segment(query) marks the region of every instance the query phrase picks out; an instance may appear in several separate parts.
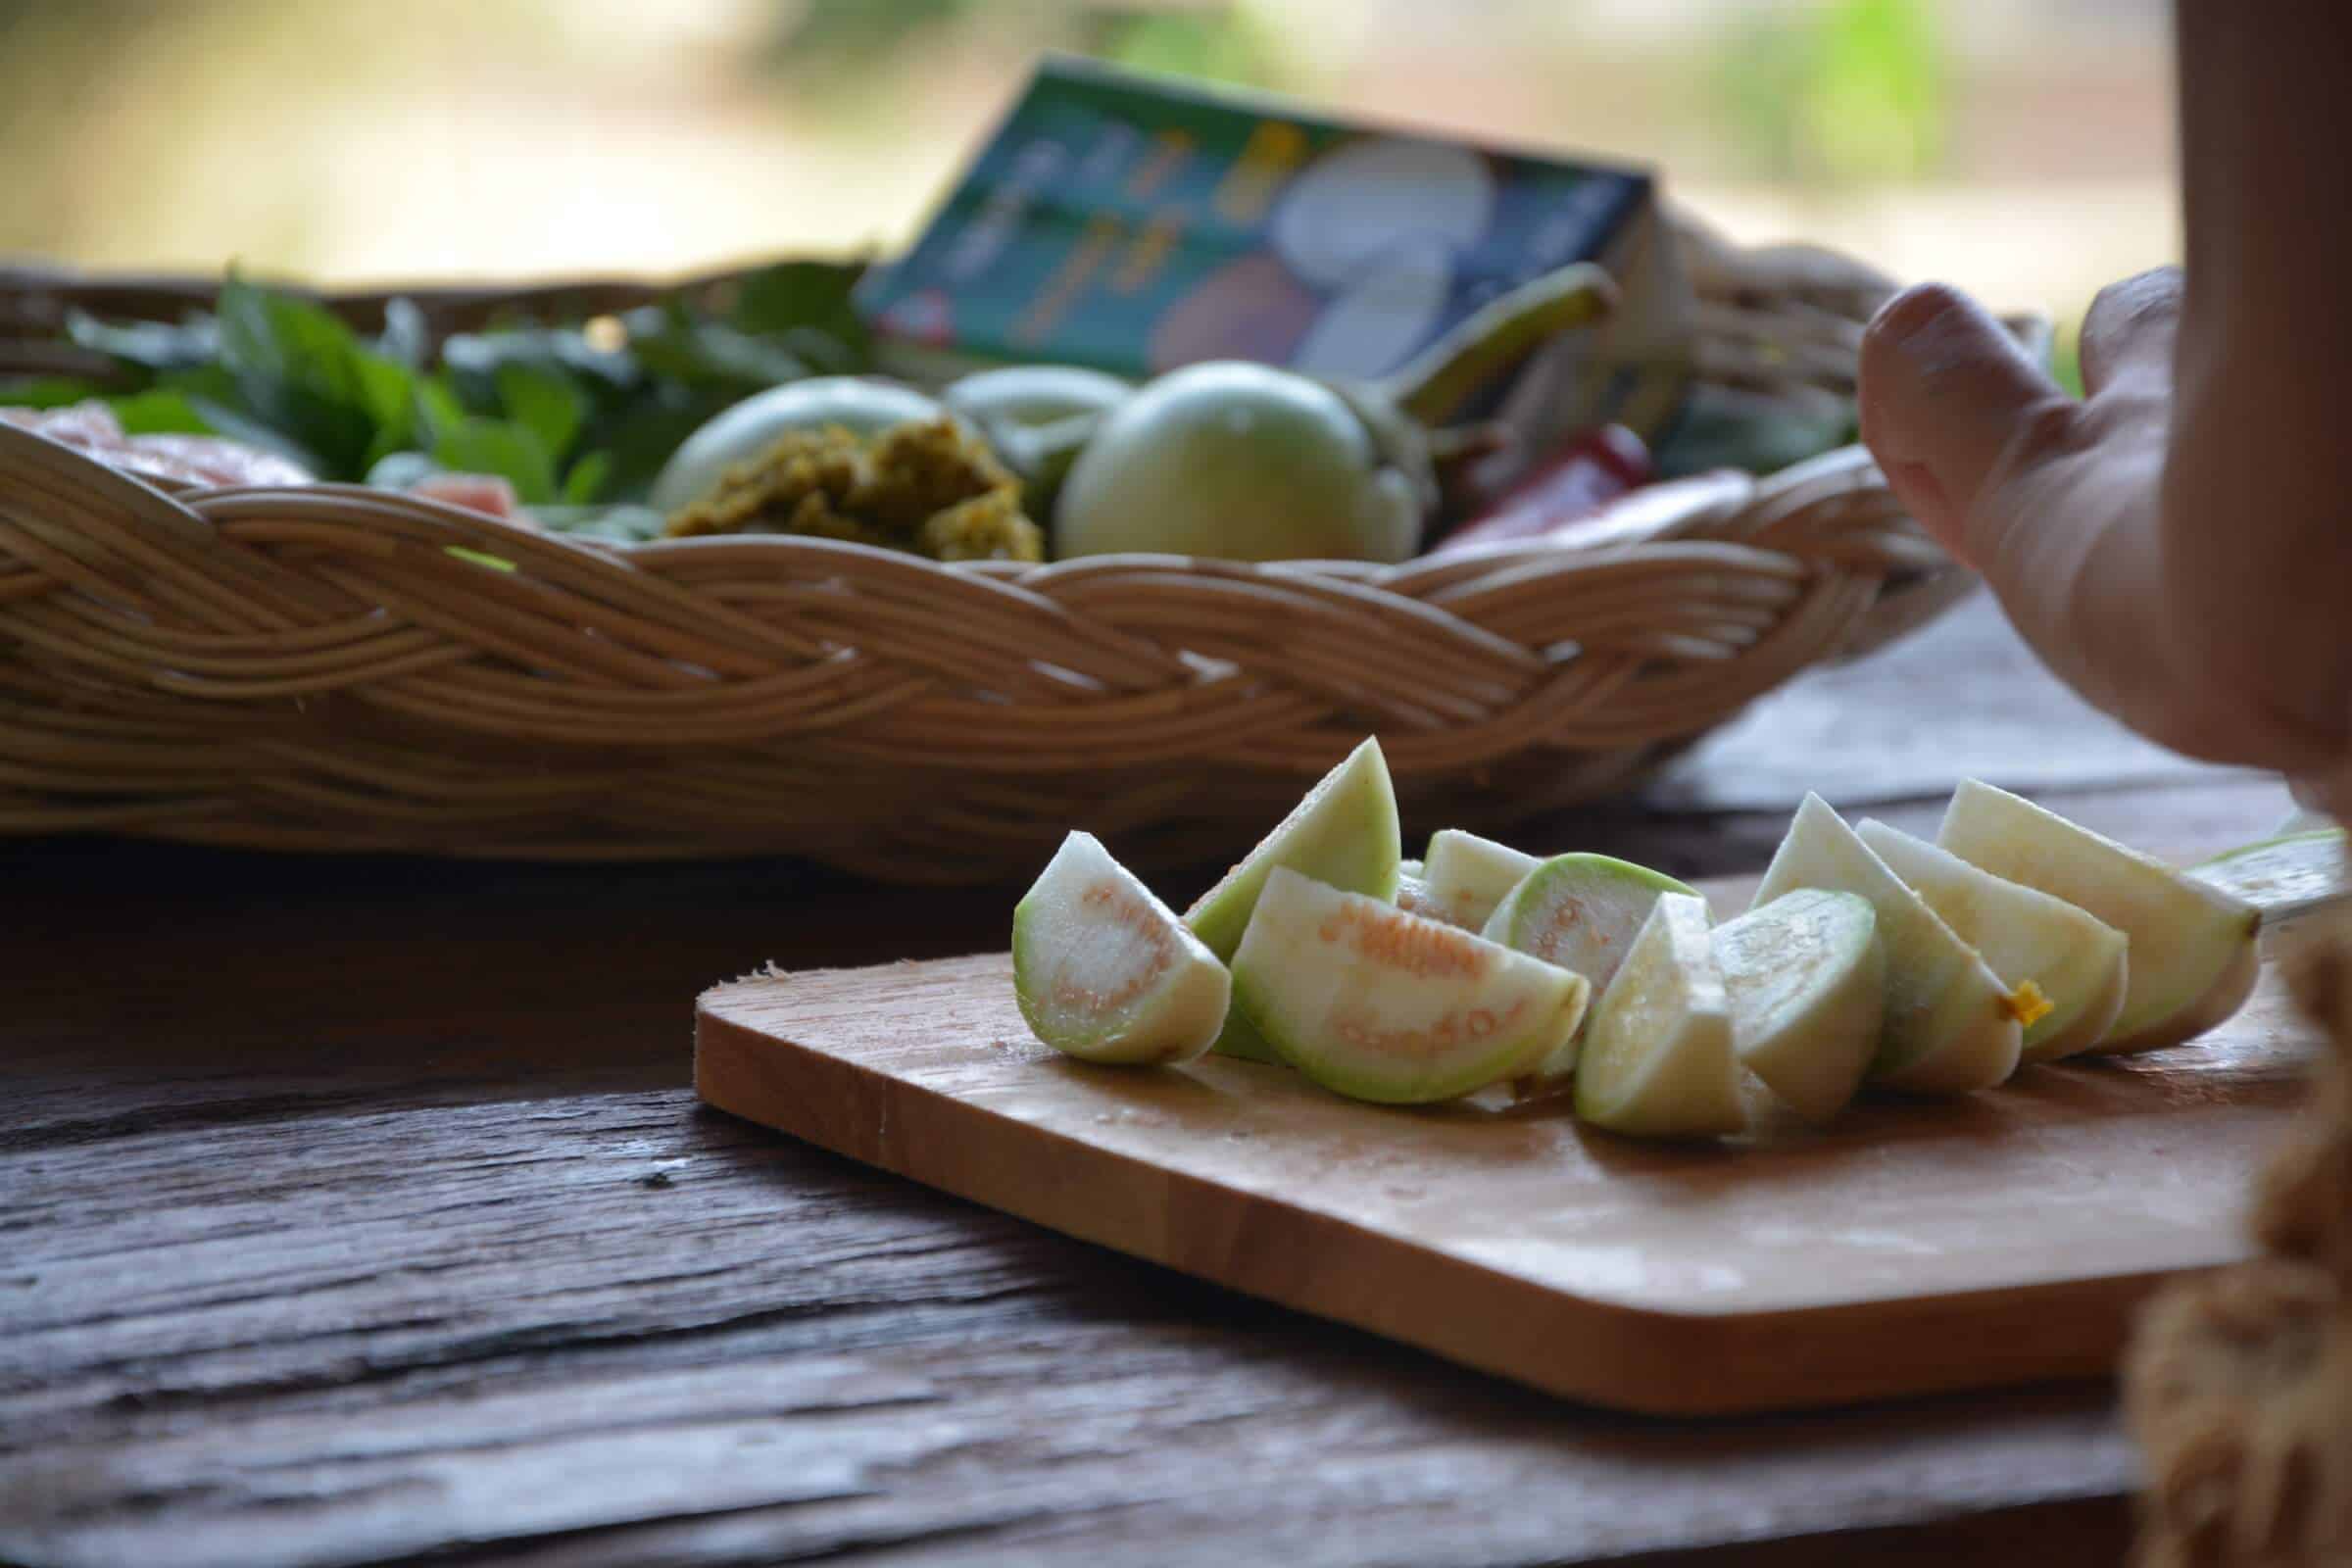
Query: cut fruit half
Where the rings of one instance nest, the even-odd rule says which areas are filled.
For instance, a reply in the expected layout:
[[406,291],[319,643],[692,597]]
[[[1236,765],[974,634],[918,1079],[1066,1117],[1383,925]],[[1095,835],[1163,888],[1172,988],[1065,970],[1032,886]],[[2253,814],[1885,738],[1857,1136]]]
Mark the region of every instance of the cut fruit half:
[[1088,833],[1072,832],[1015,908],[1011,947],[1016,997],[1023,1015],[1041,1041],[1075,1057],[1104,1063],[1169,1063],[1190,1060],[1207,1051],[1227,1013],[1231,986],[1226,969],[1157,898]]
[[1645,867],[1598,855],[1570,853],[1540,862],[1509,890],[1489,918],[1481,934],[1515,950],[1586,975],[1596,988],[1605,988],[1662,893],[1697,897],[1688,885]]
[[2123,1005],[2095,1052],[2121,1054],[2179,1043],[2229,1017],[2242,1004],[2258,976],[2258,911],[2252,905],[2000,789],[1968,779],[1955,792],[1937,837],[1938,846],[1985,871],[2062,899],[2125,933],[2129,940],[2128,985]]
[[1424,878],[1435,907],[1427,912],[1470,931],[1482,931],[1493,911],[1513,887],[1541,863],[1540,858],[1494,841],[1456,829],[1445,829],[1431,836]]
[[1963,1093],[1997,1085],[2011,1076],[2020,1058],[2022,1017],[2034,1011],[2034,998],[2013,995],[1978,953],[1959,938],[1818,795],[1807,795],[1759,886],[1752,907],[1761,907],[1788,893],[1809,888],[1857,894],[1871,904],[1885,950],[1886,1004],[1879,1043],[1870,1069],[1870,1077],[1895,1088],[1924,1093]]
[[1826,1122],[1854,1098],[1876,1051],[1885,1016],[1886,959],[1872,904],[1854,893],[1806,889],[1785,895],[1712,929],[1710,946],[1730,1002],[1735,1054],[1773,1094],[1810,1121]]
[[[1401,841],[1393,784],[1377,738],[1368,738],[1309,791],[1281,823],[1185,912],[1185,924],[1218,958],[1229,961],[1240,946],[1269,872],[1284,866],[1328,886],[1389,902],[1396,895]],[[1267,1061],[1279,1059],[1267,1043],[1257,1038],[1244,1015],[1234,1010],[1214,1048],[1221,1054]]]
[[1728,996],[1710,948],[1707,906],[1696,897],[1668,893],[1657,898],[1593,1010],[1576,1078],[1575,1105],[1579,1117],[1614,1132],[1646,1137],[1702,1137],[1738,1132],[1745,1125]]
[[2027,1061],[2055,1060],[2092,1049],[2110,1031],[2127,999],[2130,965],[2128,937],[2071,903],[1974,866],[1949,852],[1873,819],[1857,823],[1856,833],[1965,942],[1974,947],[2012,991],[2032,983],[2049,1003],[2049,1010],[2024,1029],[2021,1055]]
[[1585,980],[1437,921],[1401,912],[1380,900],[1328,887],[1284,867],[1270,872],[1232,965],[1235,1006],[1291,1065],[1320,1084],[1353,1098],[1393,1104],[1454,1099],[1519,1073],[1576,1032],[1591,993]]

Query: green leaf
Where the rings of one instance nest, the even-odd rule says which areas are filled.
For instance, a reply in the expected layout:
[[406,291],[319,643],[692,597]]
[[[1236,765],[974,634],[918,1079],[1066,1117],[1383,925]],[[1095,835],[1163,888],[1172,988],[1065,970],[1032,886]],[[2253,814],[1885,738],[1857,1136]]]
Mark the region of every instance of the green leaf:
[[393,376],[407,376],[397,365],[368,352],[351,329],[320,305],[247,284],[232,271],[220,295],[220,359],[236,380],[241,402],[250,413],[318,455],[324,478],[355,479],[364,473],[377,438]]
[[478,416],[466,416],[460,422],[439,432],[432,445],[431,457],[447,470],[501,475],[514,486],[518,501],[525,505],[545,504],[555,499],[557,484],[553,459],[527,426]]
[[107,400],[118,390],[80,377],[30,377],[0,380],[0,406],[40,409],[62,408],[92,399]]
[[596,419],[583,443],[588,450],[608,455],[612,466],[603,491],[607,499],[617,502],[641,501],[658,473],[680,445],[705,422],[739,399],[732,388],[708,389],[696,394],[672,386],[672,397]]
[[218,323],[210,317],[194,317],[179,324],[146,321],[108,323],[77,310],[68,313],[66,335],[71,342],[128,366],[159,373],[207,366],[213,363],[220,350]]
[[519,361],[514,361],[498,366],[494,380],[507,417],[529,428],[553,458],[566,454],[592,408],[591,400],[565,374]]
[[108,400],[125,434],[179,433],[209,435],[218,433],[184,391],[159,388]]
[[731,321],[739,329],[756,335],[814,331],[862,358],[868,346],[864,323],[853,305],[853,292],[862,272],[862,266],[808,262],[785,262],[751,272],[739,281]]
[[268,423],[255,419],[236,407],[195,393],[183,394],[196,414],[219,435],[280,455],[318,478],[331,476],[327,459]]
[[517,568],[514,563],[493,555],[460,546],[444,546],[446,554],[456,559],[501,572],[514,573]]
[[414,422],[420,444],[428,447],[439,440],[443,432],[456,429],[467,419],[466,410],[452,387],[449,375],[445,372],[439,375],[417,378],[412,389],[415,405]]
[[568,505],[583,506],[597,499],[613,466],[612,456],[605,452],[590,452],[573,464],[564,480],[560,500]]
[[776,343],[717,322],[669,322],[660,331],[632,339],[632,349],[640,364],[657,375],[691,384],[727,386],[743,396],[808,375],[808,365]]

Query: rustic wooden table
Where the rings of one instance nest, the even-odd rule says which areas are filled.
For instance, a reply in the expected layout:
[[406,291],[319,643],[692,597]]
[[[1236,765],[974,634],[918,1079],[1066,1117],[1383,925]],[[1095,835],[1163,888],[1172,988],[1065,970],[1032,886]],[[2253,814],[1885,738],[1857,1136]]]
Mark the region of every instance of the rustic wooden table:
[[[2056,1387],[1762,1419],[1664,1423],[1579,1408],[1026,1226],[700,1108],[686,1087],[696,992],[771,959],[796,967],[952,954],[1003,943],[1010,895],[882,891],[774,864],[596,869],[285,858],[90,841],[0,847],[0,1560],[47,1564],[748,1564],[789,1561],[1305,1564],[1820,1563],[1913,1553],[1940,1563],[2114,1561],[2129,1534],[2132,1464],[2105,1385]],[[1756,869],[1771,851],[1797,779],[1910,827],[1932,826],[1941,790],[1962,770],[2042,789],[2061,809],[2141,843],[2194,852],[2260,834],[2288,809],[2275,781],[2184,767],[2124,738],[2055,691],[1980,603],[1906,647],[1774,698],[1636,804],[1575,814],[1529,836],[1648,858],[1686,876]]]

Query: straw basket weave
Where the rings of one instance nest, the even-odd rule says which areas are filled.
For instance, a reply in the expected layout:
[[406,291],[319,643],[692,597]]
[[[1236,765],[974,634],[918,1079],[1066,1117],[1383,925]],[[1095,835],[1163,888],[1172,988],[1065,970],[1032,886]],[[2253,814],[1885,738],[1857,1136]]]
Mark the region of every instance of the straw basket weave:
[[[1858,447],[1768,478],[1642,492],[1596,548],[1535,544],[1383,567],[1139,558],[949,565],[858,546],[789,537],[701,538],[631,548],[568,541],[425,501],[351,486],[164,492],[45,440],[0,424],[0,833],[97,831],[282,850],[614,859],[787,853],[901,883],[979,880],[1031,870],[1067,827],[1090,826],[1141,864],[1199,858],[1243,845],[1366,732],[1381,736],[1410,827],[1493,825],[1617,790],[1807,666],[1864,652],[1920,623],[1965,592],[1968,578],[1915,528]],[[1692,227],[1686,238],[1702,300],[1702,375],[1792,397],[1850,392],[1858,332],[1888,281],[1817,250],[1737,252]],[[0,372],[79,368],[52,345],[64,310],[169,318],[206,297],[199,285],[0,274]],[[636,284],[415,296],[439,330],[477,323],[499,309],[607,311],[646,297]],[[381,315],[381,296],[329,301],[363,324]],[[451,556],[451,545],[514,563],[510,573]]]

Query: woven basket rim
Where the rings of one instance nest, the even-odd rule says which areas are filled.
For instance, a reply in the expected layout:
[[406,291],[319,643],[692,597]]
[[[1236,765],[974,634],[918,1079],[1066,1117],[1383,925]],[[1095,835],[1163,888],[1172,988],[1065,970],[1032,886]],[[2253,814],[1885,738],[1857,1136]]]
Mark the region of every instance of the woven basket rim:
[[[629,545],[573,537],[360,484],[201,489],[128,475],[31,431],[0,424],[0,835],[94,830],[315,853],[385,850],[546,859],[635,859],[787,852],[900,883],[991,881],[1031,871],[1066,827],[1090,826],[1138,867],[1202,858],[1261,833],[1300,785],[1367,732],[1379,733],[1407,809],[1476,829],[1622,789],[1796,673],[1906,635],[1965,592],[1970,580],[1902,512],[1864,448],[1847,446],[1760,479],[1737,473],[1636,491],[1582,544],[1531,539],[1382,565],[1353,562],[1245,563],[1149,555],[956,564],[843,540],[734,535]],[[1723,374],[1838,393],[1867,306],[1893,286],[1853,264],[1726,247],[1695,252]],[[0,272],[0,342],[13,326],[9,277]]]

